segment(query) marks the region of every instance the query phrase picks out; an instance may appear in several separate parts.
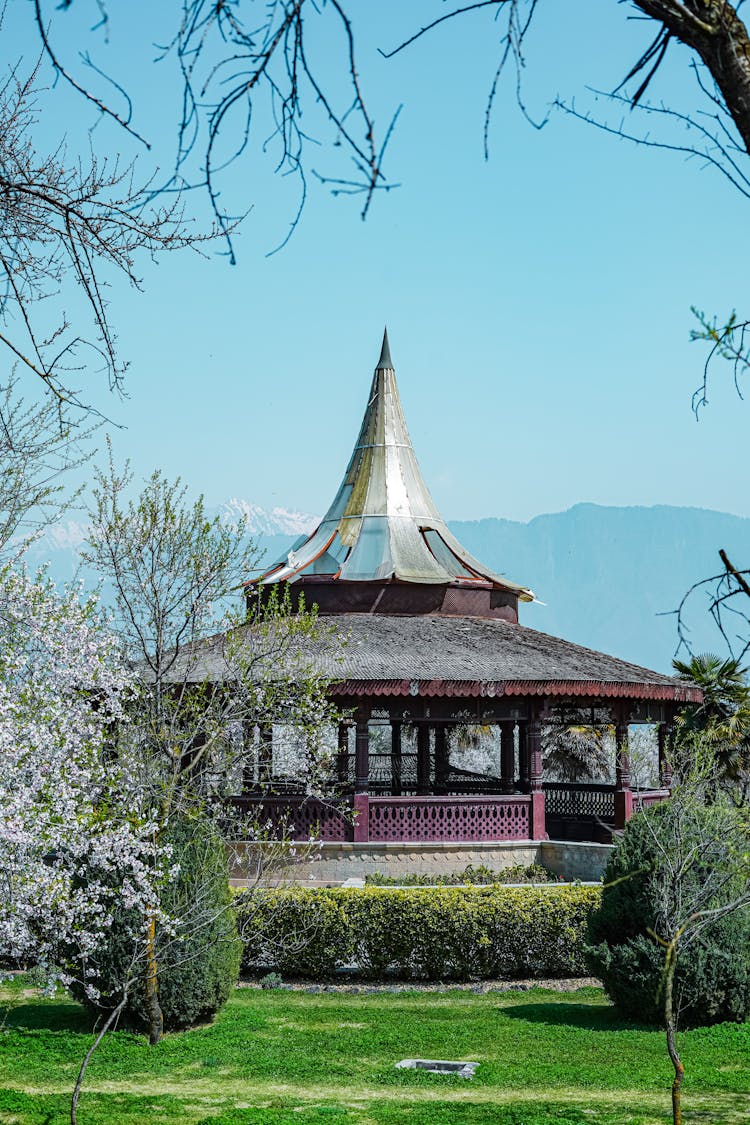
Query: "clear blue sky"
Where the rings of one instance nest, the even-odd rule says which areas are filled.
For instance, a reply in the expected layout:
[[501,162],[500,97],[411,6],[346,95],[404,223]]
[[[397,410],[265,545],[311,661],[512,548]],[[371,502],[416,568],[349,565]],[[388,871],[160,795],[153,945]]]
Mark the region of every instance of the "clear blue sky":
[[[115,284],[111,305],[122,351],[130,361],[127,401],[96,399],[125,428],[114,433],[115,451],[144,476],[158,465],[216,503],[233,496],[320,513],[332,497],[356,435],[386,321],[413,443],[436,500],[447,518],[498,516],[523,519],[579,503],[697,505],[750,515],[746,464],[750,405],[737,402],[726,373],[714,383],[710,406],[697,424],[689,407],[704,353],[689,341],[691,303],[722,313],[736,306],[750,315],[747,256],[750,205],[712,172],[669,153],[638,150],[559,113],[539,132],[522,120],[507,81],[498,95],[488,164],[482,156],[482,119],[496,51],[491,22],[482,14],[466,17],[387,62],[375,50],[393,45],[442,7],[434,2],[364,1],[352,5],[360,40],[360,72],[381,131],[398,104],[404,103],[386,167],[399,188],[376,199],[366,223],[359,218],[360,200],[337,198],[315,183],[298,229],[282,253],[265,256],[283,238],[295,206],[296,186],[275,176],[255,145],[225,176],[223,191],[237,210],[252,208],[237,240],[239,263],[231,268],[223,257],[182,254],[142,268],[144,295]],[[541,7],[527,50],[526,99],[539,117],[557,94],[591,105],[585,86],[612,88],[653,34],[653,25],[627,21],[628,8],[609,0],[584,0]],[[77,0],[71,16],[48,8],[72,63],[81,44],[127,86],[135,102],[135,119],[167,164],[180,91],[170,64],[152,65],[152,40],[164,39],[176,1],[110,0],[110,44],[84,31],[95,22],[95,4]],[[58,88],[54,113],[42,117],[42,134],[80,144],[93,115]],[[30,3],[12,5],[4,36],[7,60],[34,52]],[[686,51],[677,48],[652,92],[655,99],[676,94],[692,106]],[[116,130],[101,124],[93,136],[114,151],[132,152]],[[322,38],[315,46],[325,66],[339,67],[339,45]],[[324,147],[310,163],[336,174],[338,150]]]

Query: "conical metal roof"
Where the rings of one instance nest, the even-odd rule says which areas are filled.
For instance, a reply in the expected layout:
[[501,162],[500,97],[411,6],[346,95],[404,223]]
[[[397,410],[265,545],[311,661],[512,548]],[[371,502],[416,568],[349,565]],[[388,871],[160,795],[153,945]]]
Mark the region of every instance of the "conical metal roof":
[[453,536],[437,510],[419,468],[403,414],[386,330],[360,432],[345,474],[335,498],[316,530],[296,542],[291,551],[260,578],[260,583],[293,582],[314,575],[352,582],[382,581],[392,579],[419,584],[488,583],[517,595],[524,601],[534,600],[531,591],[495,574],[468,553]]

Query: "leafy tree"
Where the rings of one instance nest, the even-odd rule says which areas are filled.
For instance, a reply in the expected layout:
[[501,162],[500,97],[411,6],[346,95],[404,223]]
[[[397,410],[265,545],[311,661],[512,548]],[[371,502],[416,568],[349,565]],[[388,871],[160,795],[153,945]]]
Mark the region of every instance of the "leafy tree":
[[[315,615],[274,594],[254,601],[248,620],[229,605],[257,558],[244,528],[206,517],[202,497],[190,503],[183,486],[154,472],[135,499],[125,499],[133,479],[128,467],[120,474],[110,459],[108,469],[97,474],[87,559],[111,587],[116,622],[141,687],[119,750],[127,757],[156,817],[156,840],[165,844],[176,821],[200,816],[225,820],[223,797],[236,793],[244,775],[270,756],[272,724],[284,722],[297,730],[304,750],[297,765],[297,781],[309,796],[326,794],[330,785],[332,747],[331,728],[339,716],[326,697],[327,681],[314,669],[310,650],[319,630]],[[149,936],[149,966],[144,991],[151,1043],[159,1042],[164,1024],[159,998],[161,981],[159,922],[155,917]],[[238,822],[232,828],[254,836],[257,828]],[[270,784],[261,769],[258,780]]]
[[[209,818],[193,814],[173,818],[163,835],[164,846],[170,849],[171,876],[164,884],[160,897],[162,912],[171,921],[160,928],[156,937],[156,957],[159,967],[158,994],[165,1030],[181,1030],[213,1017],[225,1003],[237,981],[242,948],[228,883],[225,843]],[[73,987],[79,999],[100,1011],[111,1012],[119,1001],[120,982],[128,979],[132,954],[130,935],[133,922],[131,909],[119,909],[108,932],[90,961],[91,982],[95,985],[95,995],[89,996],[83,988]],[[146,1027],[148,1008],[145,995],[146,981],[142,974],[129,990],[123,1016],[138,1029]]]
[[750,688],[746,681],[746,671],[734,657],[723,658],[714,654],[709,653],[695,656],[688,661],[675,660],[673,664],[680,677],[696,683],[703,691],[703,701],[700,705],[686,709],[679,716],[676,731],[677,741],[690,743],[698,736],[711,745],[720,779],[732,782],[732,790],[742,799],[746,799],[750,782]]
[[591,966],[602,978],[609,995],[622,1010],[635,1018],[662,1021],[674,1074],[672,1093],[674,1125],[682,1121],[681,1092],[684,1070],[677,1043],[678,1025],[747,1019],[750,1012],[750,826],[746,811],[716,792],[715,765],[711,746],[695,740],[679,761],[678,780],[670,799],[635,815],[625,829],[607,866],[600,910],[590,919]]

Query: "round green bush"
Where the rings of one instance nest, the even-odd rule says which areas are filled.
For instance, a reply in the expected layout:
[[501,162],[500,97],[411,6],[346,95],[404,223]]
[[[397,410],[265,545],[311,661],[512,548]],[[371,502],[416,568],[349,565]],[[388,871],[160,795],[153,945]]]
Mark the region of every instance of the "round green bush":
[[[212,1018],[228,998],[238,978],[242,948],[229,885],[225,846],[214,825],[200,816],[184,816],[173,821],[163,838],[173,847],[172,862],[179,865],[179,873],[162,888],[161,905],[168,917],[177,920],[176,933],[157,926],[155,944],[158,998],[165,1031],[180,1030]],[[97,1001],[89,1001],[80,985],[72,989],[80,1000],[106,1009],[120,1001],[122,982],[127,979],[136,946],[133,939],[134,915],[124,910],[113,921],[105,943],[90,963],[90,981],[101,994]],[[141,944],[138,965],[138,977],[130,993],[123,1021],[142,1030],[148,1026]]]
[[[589,916],[589,968],[602,979],[607,994],[624,1016],[657,1025],[663,1022],[662,982],[666,952],[649,931],[661,932],[660,911],[663,907],[664,884],[656,875],[678,821],[668,801],[633,817],[621,835],[606,868],[600,907]],[[750,909],[742,908],[711,924],[679,951],[674,985],[681,1026],[698,1026],[724,1021],[742,1021],[750,1017]],[[695,809],[690,817],[678,820],[683,837],[678,850],[681,858],[708,836],[717,822],[715,808]],[[696,846],[693,861],[687,865],[680,885],[684,904],[692,901],[709,874],[700,848]],[[721,891],[727,902],[740,888],[729,883]]]

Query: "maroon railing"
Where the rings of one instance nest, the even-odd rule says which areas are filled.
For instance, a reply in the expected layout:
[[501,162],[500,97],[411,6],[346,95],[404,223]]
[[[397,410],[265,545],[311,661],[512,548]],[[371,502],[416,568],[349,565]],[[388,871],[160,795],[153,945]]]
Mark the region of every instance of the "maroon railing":
[[[353,817],[332,805],[299,795],[247,796],[233,798],[232,804],[247,812],[258,825],[271,835],[286,835],[290,840],[305,841],[313,837],[328,842],[360,841],[387,842],[488,842],[504,840],[526,840],[544,836],[543,811],[552,823],[552,831],[566,830],[566,838],[586,839],[585,825],[597,824],[611,831],[612,826],[621,826],[629,813],[617,817],[615,786],[568,783],[549,783],[544,786],[544,811],[541,802],[542,794],[523,794],[484,796],[358,796],[354,799],[356,811]],[[632,790],[632,811],[652,805],[668,797],[669,790]]]
[[232,804],[247,813],[263,832],[271,836],[285,836],[294,841],[307,841],[314,837],[321,840],[335,842],[351,840],[353,833],[352,821],[335,807],[315,799],[291,795],[278,795],[261,797],[243,796],[232,798]]
[[667,789],[655,789],[653,790],[633,790],[633,809],[636,810],[654,805],[664,800],[669,798],[671,792]]
[[531,798],[527,795],[488,797],[369,797],[368,824],[370,841],[450,841],[454,842],[529,839],[531,835]]

